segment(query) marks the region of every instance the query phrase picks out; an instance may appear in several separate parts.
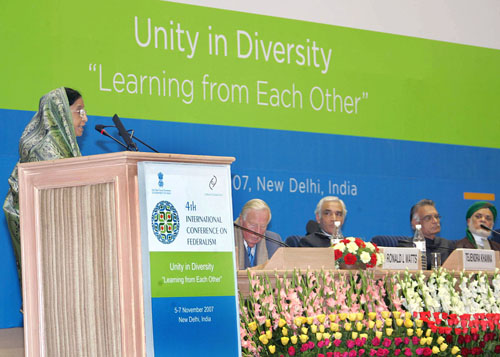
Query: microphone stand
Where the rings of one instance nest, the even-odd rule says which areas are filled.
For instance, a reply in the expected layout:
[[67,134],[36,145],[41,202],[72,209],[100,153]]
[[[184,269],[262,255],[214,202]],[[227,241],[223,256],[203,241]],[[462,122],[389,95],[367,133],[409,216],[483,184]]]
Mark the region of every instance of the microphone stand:
[[242,226],[236,223],[233,223],[235,227],[239,228],[240,229],[256,235],[267,240],[275,243],[283,247],[290,247],[289,245],[283,242],[272,238]]
[[480,224],[480,227],[495,234],[496,235],[500,236],[500,232],[497,231],[490,228],[483,224]]
[[159,153],[159,151],[158,151],[141,140],[136,136],[134,136],[134,131],[133,129],[129,129],[131,130],[127,130],[133,132],[130,134],[130,138],[131,140],[134,139],[136,140],[153,151],[157,153]]

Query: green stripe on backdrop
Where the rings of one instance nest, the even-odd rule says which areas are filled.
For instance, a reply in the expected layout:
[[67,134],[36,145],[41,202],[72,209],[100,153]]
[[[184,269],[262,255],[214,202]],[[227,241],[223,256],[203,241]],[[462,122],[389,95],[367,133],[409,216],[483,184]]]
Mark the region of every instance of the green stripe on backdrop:
[[[489,147],[500,147],[497,95],[500,91],[500,51],[489,49],[264,16],[158,1],[88,1],[84,4],[49,0],[26,7],[26,3],[10,1],[1,5],[0,17],[3,54],[0,59],[1,75],[5,84],[0,89],[0,108],[35,110],[37,99],[52,88],[63,85],[72,86],[82,91],[90,114],[109,117],[117,111],[121,117],[277,129]],[[155,48],[154,32],[159,34],[158,48]],[[151,37],[148,43],[148,19],[151,23]],[[215,54],[215,42],[219,43],[219,55]],[[165,46],[163,30],[167,35],[167,50]],[[169,79],[174,84],[169,94]],[[135,35],[137,17],[138,41]]]
[[235,285],[232,252],[150,252],[151,281],[151,289],[152,297],[184,297],[207,296],[234,296],[235,292]]

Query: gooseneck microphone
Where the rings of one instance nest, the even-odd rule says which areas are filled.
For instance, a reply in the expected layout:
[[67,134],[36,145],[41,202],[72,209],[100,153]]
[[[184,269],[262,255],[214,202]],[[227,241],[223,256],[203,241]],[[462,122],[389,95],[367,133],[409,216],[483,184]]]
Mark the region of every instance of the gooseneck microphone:
[[500,232],[497,231],[492,229],[487,226],[483,224],[480,224],[480,227],[497,235],[500,235]]
[[127,150],[134,151],[138,151],[137,145],[133,142],[130,135],[125,128],[119,117],[115,114],[112,119],[115,125],[118,130],[120,136],[124,139],[127,149]]
[[289,245],[283,242],[267,236],[242,226],[236,223],[234,223],[234,226],[240,229],[256,235],[260,237],[265,239],[265,240],[273,242],[283,247],[290,247]]
[[106,127],[110,127],[111,126],[106,126],[99,124],[98,123],[95,127],[96,130],[101,134],[110,138],[122,146],[126,148],[127,148],[127,146],[109,134],[104,128]]

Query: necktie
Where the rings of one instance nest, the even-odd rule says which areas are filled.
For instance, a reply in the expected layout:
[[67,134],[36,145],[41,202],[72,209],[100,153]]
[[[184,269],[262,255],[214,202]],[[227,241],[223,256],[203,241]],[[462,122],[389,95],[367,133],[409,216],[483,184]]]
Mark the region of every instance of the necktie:
[[247,247],[247,251],[248,257],[250,263],[250,267],[253,267],[255,262],[254,263],[255,258],[253,254],[252,253],[252,249],[251,247]]

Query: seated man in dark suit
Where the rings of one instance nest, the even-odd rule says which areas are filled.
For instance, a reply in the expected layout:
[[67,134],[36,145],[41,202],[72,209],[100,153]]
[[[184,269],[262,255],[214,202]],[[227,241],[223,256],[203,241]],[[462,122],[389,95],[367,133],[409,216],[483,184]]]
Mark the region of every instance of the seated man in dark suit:
[[415,230],[415,224],[421,224],[421,230],[425,238],[426,244],[427,269],[430,269],[431,253],[441,253],[441,262],[444,262],[455,248],[455,242],[438,236],[441,228],[440,223],[440,219],[441,217],[436,209],[435,204],[432,200],[427,199],[423,199],[411,207],[410,216],[410,222],[413,230]]
[[472,205],[468,210],[466,214],[467,229],[466,230],[466,237],[460,240],[456,244],[457,248],[478,249],[490,249],[500,251],[500,243],[488,239],[491,233],[480,226],[483,225],[492,229],[497,216],[497,211],[495,206],[489,202],[481,201]]
[[258,232],[259,236],[243,229],[235,228],[235,245],[237,249],[237,253],[238,269],[244,269],[265,263],[275,252],[280,246],[276,243],[264,239],[262,235],[266,236],[281,242],[281,238],[279,234],[266,230],[271,218],[271,212],[269,207],[263,200],[257,199],[252,199],[245,204],[238,218],[235,223],[251,231]]
[[344,202],[336,196],[327,196],[320,200],[315,210],[316,220],[319,224],[319,230],[316,231],[309,234],[300,240],[299,245],[301,247],[331,247],[331,240],[330,238],[336,230],[335,221],[339,221],[340,223],[339,229],[341,228],[344,222],[347,211]]

